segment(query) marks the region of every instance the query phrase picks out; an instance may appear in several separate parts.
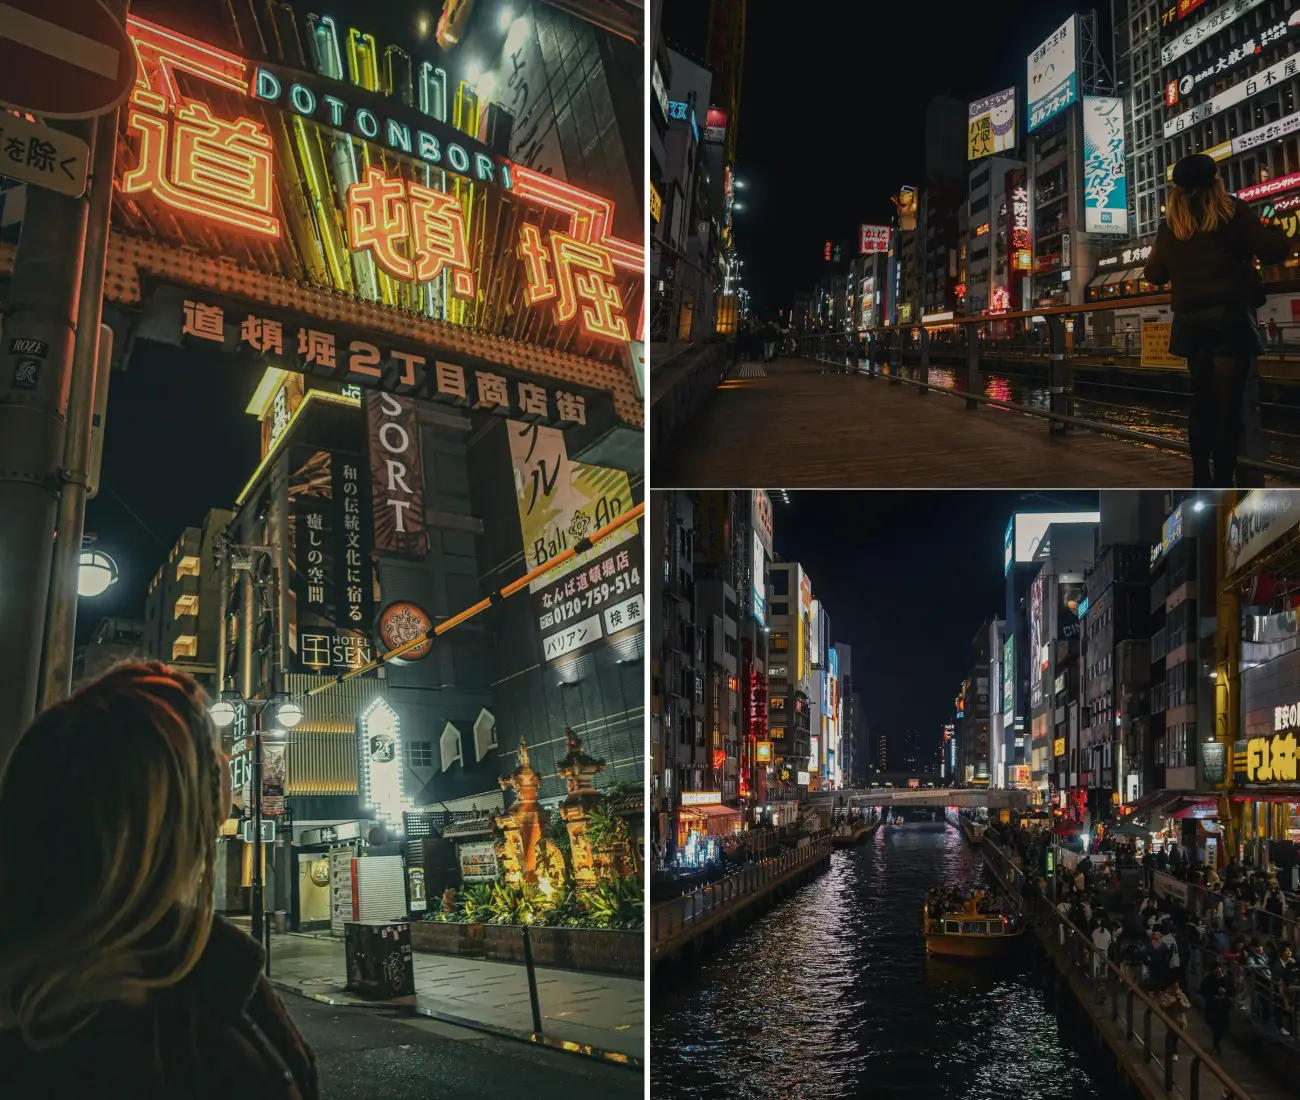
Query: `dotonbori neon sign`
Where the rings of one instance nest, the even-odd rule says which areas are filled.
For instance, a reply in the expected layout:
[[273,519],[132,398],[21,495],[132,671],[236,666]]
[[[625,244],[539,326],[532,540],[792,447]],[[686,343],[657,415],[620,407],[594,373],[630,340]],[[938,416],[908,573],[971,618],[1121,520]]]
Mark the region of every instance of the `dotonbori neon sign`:
[[[182,94],[175,78],[179,72],[268,104],[287,102],[290,111],[336,129],[352,128],[363,141],[383,139],[395,151],[479,183],[495,185],[524,201],[569,216],[568,230],[544,233],[534,224],[521,225],[515,253],[525,266],[529,306],[552,302],[557,323],[575,320],[591,336],[623,342],[631,339],[622,294],[615,281],[618,269],[641,275],[645,248],[612,236],[613,202],[495,156],[487,147],[431,118],[425,131],[379,115],[368,106],[351,107],[304,76],[291,82],[282,70],[251,66],[241,58],[132,16],[127,25],[138,59],[137,79],[129,101],[127,123],[139,155],[117,185],[124,195],[148,195],[172,209],[267,238],[280,239],[283,227],[274,210],[275,168],[273,135],[263,123],[247,116],[231,120],[217,117],[210,105]],[[398,280],[426,282],[448,273],[451,292],[466,299],[482,289],[476,287],[461,197],[371,167],[346,190],[348,246],[353,252],[368,252],[382,271]]]

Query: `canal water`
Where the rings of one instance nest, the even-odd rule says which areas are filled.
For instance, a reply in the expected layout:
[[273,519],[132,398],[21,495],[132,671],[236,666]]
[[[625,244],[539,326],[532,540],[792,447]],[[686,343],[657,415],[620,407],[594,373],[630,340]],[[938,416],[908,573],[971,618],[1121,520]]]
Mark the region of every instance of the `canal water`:
[[1088,1030],[1054,1015],[1035,981],[1030,951],[998,962],[964,962],[927,958],[921,934],[923,895],[936,884],[974,885],[983,880],[982,860],[953,827],[937,825],[883,828],[857,848],[835,852],[828,870],[704,958],[696,968],[682,966],[671,976],[656,974],[652,989],[651,1095],[661,1097],[785,1100],[1101,1100],[1126,1095],[1107,1062],[1076,1034]]

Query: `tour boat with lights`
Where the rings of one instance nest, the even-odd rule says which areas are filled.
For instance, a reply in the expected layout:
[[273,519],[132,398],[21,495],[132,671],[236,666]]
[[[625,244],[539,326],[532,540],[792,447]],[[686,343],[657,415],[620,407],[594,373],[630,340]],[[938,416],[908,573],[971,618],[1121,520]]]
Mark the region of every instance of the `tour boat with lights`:
[[932,955],[965,958],[987,958],[1000,956],[1020,941],[1025,931],[1021,918],[1013,912],[1003,912],[998,905],[982,904],[986,897],[981,893],[962,899],[955,891],[939,889],[928,893],[923,909],[925,942],[928,952]]

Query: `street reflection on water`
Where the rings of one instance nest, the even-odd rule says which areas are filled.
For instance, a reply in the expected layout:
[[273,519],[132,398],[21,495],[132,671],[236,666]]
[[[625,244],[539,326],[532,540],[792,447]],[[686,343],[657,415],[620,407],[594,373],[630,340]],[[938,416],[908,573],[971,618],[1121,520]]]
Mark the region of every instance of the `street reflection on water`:
[[684,969],[672,981],[655,981],[652,994],[652,1097],[827,1100],[854,1097],[908,1100],[1093,1100],[1117,1095],[1114,1083],[1097,1083],[1084,1065],[1084,1055],[1062,1040],[1061,1027],[1031,980],[1028,957],[1011,956],[1001,962],[967,963],[927,958],[921,934],[923,895],[928,888],[941,883],[973,885],[982,878],[981,860],[952,827],[936,825],[881,830],[857,849],[835,852],[830,869],[724,944],[695,970]]

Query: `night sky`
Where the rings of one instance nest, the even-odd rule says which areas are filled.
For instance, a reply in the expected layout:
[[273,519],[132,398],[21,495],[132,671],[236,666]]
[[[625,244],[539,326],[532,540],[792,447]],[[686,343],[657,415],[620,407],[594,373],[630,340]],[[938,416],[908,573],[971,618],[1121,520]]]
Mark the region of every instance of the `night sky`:
[[872,737],[888,733],[893,756],[898,736],[909,727],[918,729],[925,752],[936,752],[943,725],[953,720],[953,700],[973,661],[971,642],[984,621],[1002,616],[1004,602],[1003,539],[1012,512],[1098,507],[1094,492],[1021,493],[998,491],[790,491],[788,504],[774,491],[774,550],[783,560],[800,562],[811,579],[814,598],[822,601],[832,626],[832,640],[852,646],[852,669]]
[[[81,601],[77,635],[83,642],[103,616],[142,617],[149,582],[186,526],[201,524],[210,507],[230,507],[260,459],[259,421],[244,412],[262,371],[238,368],[233,357],[205,356],[191,350],[140,341],[132,351],[127,369],[111,379],[100,497],[88,503],[86,528],[119,565],[121,581],[99,599]],[[417,20],[424,15],[435,25],[441,3],[374,4],[363,0],[332,0],[328,5],[300,3],[300,10],[331,13],[342,27],[355,26],[373,33],[380,42],[393,41],[416,53],[418,46]],[[134,14],[236,51],[221,13],[224,7],[206,0],[133,0]],[[428,50],[438,53],[430,33]]]
[[[744,282],[760,311],[790,310],[795,294],[809,289],[824,272],[823,243],[829,239],[855,247],[859,223],[886,224],[893,211],[889,198],[902,184],[923,185],[925,106],[936,93],[973,101],[1015,84],[1019,87],[1018,122],[1022,135],[1025,116],[1023,93],[1028,55],[1073,13],[1093,6],[1073,0],[991,4],[935,0],[925,3],[808,3],[797,5],[750,0],[735,177],[747,186],[737,197],[745,209],[735,214],[737,253],[745,261]],[[662,31],[669,46],[690,54],[685,44],[703,36],[708,6],[700,0],[666,0]],[[1111,63],[1109,4],[1098,4],[1098,18],[1104,58]]]

